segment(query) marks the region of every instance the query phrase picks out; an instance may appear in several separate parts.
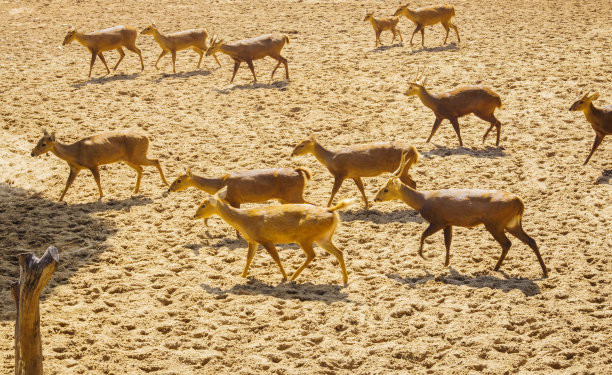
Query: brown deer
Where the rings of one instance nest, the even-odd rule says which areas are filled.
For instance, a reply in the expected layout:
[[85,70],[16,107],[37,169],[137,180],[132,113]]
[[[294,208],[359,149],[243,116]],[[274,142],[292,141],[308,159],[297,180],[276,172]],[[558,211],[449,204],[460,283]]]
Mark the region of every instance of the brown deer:
[[218,193],[212,197],[205,199],[198,208],[194,218],[207,218],[216,214],[242,234],[248,243],[247,263],[241,277],[246,277],[251,263],[259,244],[263,246],[278,266],[284,279],[288,277],[282,265],[277,251],[274,245],[278,243],[298,243],[308,257],[292,276],[290,280],[295,280],[299,275],[312,261],[316,255],[313,249],[314,242],[330,254],[336,257],[342,270],[344,284],[348,283],[348,276],[345,265],[343,254],[332,242],[332,237],[340,220],[336,211],[348,207],[354,202],[350,199],[342,200],[338,205],[329,208],[319,207],[308,204],[289,204],[248,209],[236,209],[223,200]]
[[[199,68],[204,54],[208,49],[207,43],[208,33],[205,29],[193,29],[167,34],[161,33],[155,24],[151,24],[141,31],[141,34],[146,35],[152,35],[162,49],[162,51],[157,60],[154,66],[158,69],[158,63],[160,59],[168,53],[171,53],[173,68],[173,73],[176,73],[175,67],[176,55],[177,51],[188,49],[190,48],[200,55],[197,67]],[[218,65],[221,66],[216,55],[213,55]]]
[[612,135],[612,105],[601,108],[597,108],[591,103],[599,97],[599,93],[597,92],[592,95],[588,92],[579,99],[570,107],[569,111],[583,111],[587,120],[591,125],[596,134],[594,143],[592,149],[584,163],[586,165],[595,151],[599,146],[606,135]]
[[403,184],[399,178],[405,168],[409,167],[409,161],[404,162],[406,156],[403,156],[401,166],[383,188],[378,191],[375,200],[380,202],[396,199],[402,200],[421,215],[430,224],[421,236],[419,254],[423,258],[423,247],[425,239],[443,229],[446,251],[445,266],[449,266],[450,258],[450,249],[452,238],[452,227],[457,226],[469,228],[483,224],[502,248],[502,253],[494,269],[498,271],[511,246],[511,242],[504,233],[507,231],[526,244],[535,252],[545,277],[549,276],[535,240],[522,229],[522,218],[524,210],[524,204],[521,198],[514,194],[493,190],[469,189],[454,189],[423,191],[418,191]]
[[379,43],[382,45],[380,38],[381,32],[388,30],[393,33],[393,38],[391,43],[393,43],[397,34],[399,34],[400,42],[404,42],[400,31],[396,29],[396,27],[399,21],[399,17],[377,18],[374,17],[374,12],[368,12],[366,9],[366,15],[363,21],[369,21],[374,29],[376,36],[376,46],[377,48]]
[[445,45],[451,28],[455,30],[459,43],[460,39],[457,27],[452,23],[452,19],[455,15],[455,11],[453,5],[439,5],[428,7],[424,7],[412,10],[408,8],[408,3],[404,6],[400,5],[394,14],[394,16],[398,16],[403,15],[417,25],[413,33],[410,41],[410,45],[413,45],[412,41],[415,34],[420,31],[422,36],[422,47],[424,47],[424,31],[425,27],[441,23],[446,32],[444,43]]
[[70,173],[64,189],[58,201],[62,201],[68,189],[82,169],[89,169],[92,173],[99,190],[99,200],[103,197],[100,181],[99,166],[123,161],[129,166],[136,170],[138,174],[134,193],[138,193],[143,172],[142,164],[156,166],[164,184],[168,185],[163,173],[159,160],[147,158],[147,153],[149,145],[149,140],[147,136],[133,130],[118,131],[95,135],[85,138],[71,144],[63,144],[56,140],[54,132],[50,134],[43,130],[44,134],[30,154],[36,156],[49,152],[66,161],[70,168]]
[[334,177],[334,185],[327,206],[331,205],[334,197],[345,179],[349,178],[353,179],[361,193],[366,209],[370,207],[364,189],[361,177],[374,177],[386,172],[390,172],[398,168],[401,157],[404,152],[408,155],[408,168],[404,169],[400,178],[405,183],[416,188],[416,182],[409,176],[409,167],[418,162],[418,153],[415,147],[407,143],[401,142],[379,142],[354,145],[334,151],[326,149],[312,135],[302,140],[293,150],[292,156],[301,155],[312,153],[330,172]]
[[496,146],[499,146],[501,129],[501,123],[494,115],[495,108],[502,108],[501,98],[489,88],[478,86],[465,86],[446,92],[439,94],[431,94],[425,89],[426,78],[417,72],[417,77],[410,83],[405,95],[410,96],[416,95],[426,107],[430,108],[434,113],[436,117],[432,130],[427,142],[429,142],[438,129],[441,123],[444,119],[448,119],[451,123],[458,137],[460,146],[463,146],[459,128],[458,118],[472,113],[491,124],[483,137],[483,143],[491,130],[496,126],[497,132]]
[[132,27],[126,26],[117,26],[89,33],[79,33],[72,25],[64,38],[63,45],[66,45],[75,40],[84,46],[90,51],[92,55],[90,63],[90,68],[88,77],[91,77],[92,69],[97,55],[105,66],[108,74],[110,72],[102,52],[116,49],[121,56],[112,70],[116,70],[118,66],[125,56],[122,46],[139,55],[141,63],[141,69],[144,70],[144,65],[142,57],[141,50],[136,47],[135,42],[138,34],[137,30]]
[[283,203],[307,203],[303,197],[304,190],[306,183],[311,177],[310,171],[305,168],[292,168],[258,169],[231,173],[219,177],[207,178],[192,174],[191,169],[187,168],[184,174],[176,178],[169,188],[168,192],[178,192],[193,186],[210,194],[214,194],[227,186],[224,198],[231,206],[239,208],[242,203],[257,203],[275,199]]
[[254,78],[254,84],[257,80],[254,70],[253,60],[263,59],[268,56],[278,61],[278,63],[271,73],[271,80],[277,68],[283,63],[286,71],[286,79],[289,80],[288,66],[287,59],[282,57],[280,53],[285,44],[289,44],[290,38],[286,35],[275,33],[261,36],[256,38],[239,41],[232,43],[226,43],[222,40],[214,39],[206,54],[208,56],[220,52],[226,54],[232,58],[235,62],[233,74],[230,83],[232,83],[241,62],[246,62],[251,71]]

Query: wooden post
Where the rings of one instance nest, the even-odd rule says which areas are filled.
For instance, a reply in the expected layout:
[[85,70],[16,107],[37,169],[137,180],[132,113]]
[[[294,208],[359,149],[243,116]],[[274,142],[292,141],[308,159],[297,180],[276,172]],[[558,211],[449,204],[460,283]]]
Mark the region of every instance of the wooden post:
[[40,259],[31,253],[20,253],[18,257],[20,272],[20,279],[11,284],[11,292],[16,304],[17,314],[15,329],[15,375],[43,375],[43,362],[40,332],[39,297],[42,291],[57,268],[59,261],[58,249],[52,246],[47,248],[44,254]]

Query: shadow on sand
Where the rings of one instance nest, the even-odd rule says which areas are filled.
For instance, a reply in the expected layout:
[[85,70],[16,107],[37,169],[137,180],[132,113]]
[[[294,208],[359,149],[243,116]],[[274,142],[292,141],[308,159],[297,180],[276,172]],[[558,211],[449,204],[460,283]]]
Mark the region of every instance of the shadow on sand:
[[454,148],[454,149],[434,144],[435,148],[429,151],[421,152],[422,155],[427,158],[431,158],[433,156],[440,156],[463,155],[467,155],[478,158],[495,158],[506,157],[509,155],[504,152],[503,147],[500,146],[496,147],[491,146],[487,146],[483,149],[460,147]]
[[129,75],[123,74],[119,74],[113,75],[107,74],[103,76],[89,79],[89,80],[72,84],[70,86],[77,89],[93,84],[104,84],[108,82],[118,81],[131,80],[135,79],[140,76],[140,73],[134,73]]
[[406,223],[410,222],[417,223],[423,223],[424,221],[416,210],[408,209],[402,210],[398,209],[387,212],[371,209],[367,210],[363,209],[364,210],[348,211],[340,211],[339,213],[342,221],[367,221],[378,224],[384,224],[392,222]]
[[343,292],[344,286],[340,285],[287,282],[283,282],[277,285],[269,285],[250,277],[245,284],[239,284],[227,289],[223,289],[211,286],[205,283],[200,285],[207,293],[214,294],[218,300],[226,298],[228,294],[241,295],[265,295],[287,300],[314,301],[320,301],[329,304],[336,302],[344,302],[348,303],[353,302],[348,299],[348,294]]
[[211,75],[212,72],[209,70],[201,70],[196,70],[176,73],[163,73],[157,78],[153,80],[153,82],[158,83],[166,79],[189,78],[189,77],[198,76],[207,76]]
[[403,45],[403,43],[395,43],[397,44],[385,45],[380,45],[380,46],[369,51],[367,52],[373,53],[377,53],[389,50],[393,48],[402,47]]
[[474,276],[467,276],[460,273],[451,267],[449,267],[449,275],[434,276],[426,270],[424,276],[415,277],[411,278],[407,277],[402,277],[396,274],[388,274],[385,276],[407,286],[415,287],[428,281],[433,280],[449,285],[466,286],[474,288],[483,288],[498,289],[506,293],[515,290],[520,290],[526,296],[532,296],[540,294],[540,288],[533,280],[524,278],[510,278],[505,273],[500,272],[504,278],[500,278],[488,275]]
[[[0,183],[0,269],[0,320],[15,320],[15,307],[8,291],[9,285],[19,277],[17,255],[24,252],[33,253],[39,258],[48,246],[55,246],[59,249],[60,265],[41,295],[42,301],[51,293],[56,286],[67,283],[70,277],[82,267],[96,262],[107,246],[103,244],[118,231],[111,223],[90,213],[109,208],[103,203],[96,203],[81,205],[68,205],[41,197],[39,193],[23,189],[10,184]],[[133,204],[143,204],[147,200],[119,201],[121,206]],[[99,204],[100,208],[95,207]]]
[[222,89],[212,89],[216,92],[222,94],[228,94],[235,90],[241,90],[264,89],[273,89],[282,91],[286,91],[290,81],[284,80],[282,81],[276,81],[268,83],[256,83],[237,85],[232,86],[228,88]]
[[433,52],[452,51],[456,51],[460,50],[460,47],[454,42],[449,43],[449,44],[436,47],[422,47],[421,49],[413,50],[409,54],[414,54],[426,52]]

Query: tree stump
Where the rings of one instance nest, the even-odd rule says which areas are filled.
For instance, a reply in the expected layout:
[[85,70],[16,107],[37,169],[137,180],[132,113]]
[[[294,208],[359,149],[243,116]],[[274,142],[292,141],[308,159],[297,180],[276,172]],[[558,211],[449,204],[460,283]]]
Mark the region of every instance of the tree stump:
[[22,253],[18,255],[20,274],[20,279],[11,284],[11,292],[16,304],[17,314],[15,329],[15,375],[43,375],[43,362],[40,332],[39,297],[42,291],[59,265],[59,256],[57,248],[51,246],[46,249],[44,254],[40,259],[31,253]]

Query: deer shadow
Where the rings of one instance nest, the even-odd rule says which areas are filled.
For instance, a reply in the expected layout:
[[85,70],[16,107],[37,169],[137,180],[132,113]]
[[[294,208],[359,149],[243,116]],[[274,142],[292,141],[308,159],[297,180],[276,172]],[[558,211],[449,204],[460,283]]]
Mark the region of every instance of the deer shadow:
[[442,157],[454,155],[467,155],[478,158],[495,158],[506,157],[509,155],[504,152],[503,147],[499,146],[495,147],[491,146],[487,146],[483,149],[468,148],[461,146],[453,149],[445,146],[434,144],[435,148],[424,152],[420,153],[427,158],[430,158],[434,156],[442,156]]
[[602,170],[602,175],[598,177],[595,183],[596,184],[610,184],[610,180],[612,179],[612,169]]
[[158,83],[164,80],[168,79],[187,78],[195,76],[208,76],[212,74],[211,70],[194,70],[190,71],[175,73],[163,73],[157,78],[152,81]]
[[389,45],[381,45],[367,52],[373,53],[377,53],[389,50],[395,48],[404,46],[402,42],[398,43]]
[[199,285],[208,293],[215,295],[217,299],[225,299],[229,294],[238,295],[265,295],[285,300],[318,301],[330,304],[336,302],[355,303],[348,299],[348,293],[343,292],[344,286],[340,285],[303,283],[289,282],[283,282],[277,285],[270,285],[253,278],[249,278],[245,284],[238,284],[226,289],[212,286],[205,283]]
[[[238,238],[233,234],[231,236],[222,238],[221,240],[208,245],[212,248],[217,249],[225,247],[229,248],[230,250],[241,249],[247,250],[248,244],[246,240],[242,237]],[[294,243],[290,243],[286,244],[275,244],[276,249],[280,251],[284,249],[301,249],[298,245]],[[258,248],[258,250],[261,250],[261,244]],[[206,232],[207,236],[210,233]]]
[[456,51],[460,50],[460,47],[454,42],[449,43],[449,44],[436,47],[423,47],[420,49],[416,50],[412,50],[410,53],[411,55],[426,52],[433,52],[452,51]]
[[24,252],[33,253],[39,258],[48,246],[58,247],[60,260],[57,270],[43,291],[40,300],[45,300],[53,291],[55,287],[66,283],[81,267],[96,263],[106,247],[104,243],[116,233],[117,229],[112,223],[91,213],[92,211],[43,198],[40,193],[18,187],[11,184],[0,183],[0,236],[2,243],[0,250],[0,290],[7,291],[0,294],[0,320],[14,320],[16,316],[15,307],[7,288],[14,281],[19,280],[19,269],[17,255]]
[[218,93],[223,94],[228,94],[235,90],[242,90],[265,89],[273,89],[281,91],[285,91],[289,85],[289,81],[285,80],[281,81],[277,81],[266,83],[254,83],[248,84],[234,85],[231,87],[224,89],[218,89],[214,88],[213,90]]
[[342,221],[348,222],[351,221],[369,221],[376,224],[386,224],[391,222],[406,223],[411,222],[419,224],[424,222],[417,211],[409,209],[394,209],[396,210],[386,212],[374,209],[364,210],[354,211],[343,211],[339,212]]
[[462,274],[449,266],[449,275],[434,276],[426,270],[425,275],[411,278],[407,277],[403,278],[396,274],[388,274],[385,276],[400,283],[413,287],[431,280],[438,281],[448,285],[465,286],[473,288],[484,288],[497,289],[506,293],[514,290],[518,290],[528,297],[540,294],[541,292],[540,288],[533,280],[525,278],[512,278],[508,276],[503,272],[500,272],[504,278],[500,278],[488,275],[468,276]]
[[[113,211],[117,211],[128,210],[132,207],[137,206],[143,206],[154,202],[151,198],[140,195],[136,195],[129,198],[121,199],[110,199],[106,201],[96,201],[83,203],[69,204],[72,207],[88,213],[92,212]],[[66,204],[61,202],[59,203]]]
[[79,89],[88,85],[104,84],[109,82],[131,80],[135,79],[140,76],[140,73],[134,73],[129,75],[121,73],[122,74],[111,75],[107,73],[106,75],[100,77],[94,78],[89,79],[89,80],[72,84],[70,86],[76,89]]

